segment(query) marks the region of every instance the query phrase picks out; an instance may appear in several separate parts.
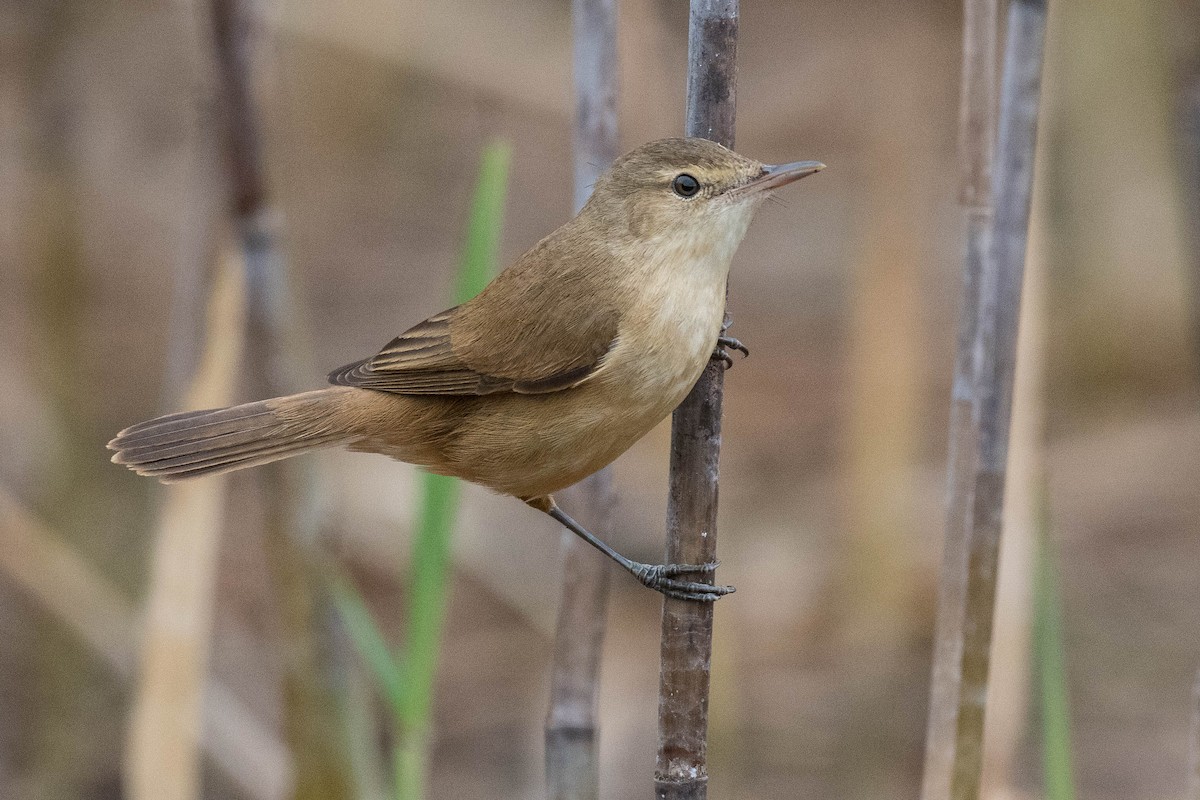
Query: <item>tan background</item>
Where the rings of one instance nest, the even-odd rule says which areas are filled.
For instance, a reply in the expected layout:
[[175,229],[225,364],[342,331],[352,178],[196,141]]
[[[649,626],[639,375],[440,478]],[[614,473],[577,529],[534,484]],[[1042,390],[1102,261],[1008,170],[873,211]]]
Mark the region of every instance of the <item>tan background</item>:
[[[739,41],[738,150],[766,162],[818,158],[831,167],[763,209],[734,265],[731,331],[754,351],[728,375],[721,495],[721,578],[740,590],[719,604],[712,704],[712,795],[723,798],[914,797],[918,785],[942,516],[943,466],[961,234],[954,202],[960,8],[955,2],[746,2]],[[1028,327],[1040,334],[1024,340],[1013,522],[1026,521],[1043,472],[1062,571],[1068,665],[1081,795],[1112,800],[1182,796],[1190,683],[1200,661],[1200,412],[1193,341],[1196,260],[1177,157],[1176,77],[1195,10],[1163,0],[1053,0],[1048,43]],[[160,411],[173,268],[222,230],[205,195],[217,169],[198,144],[209,83],[205,30],[185,2],[81,0],[23,4],[0,2],[0,483],[134,599],[144,590],[155,487],[109,464],[102,445],[116,429]],[[260,84],[269,177],[315,353],[313,387],[327,370],[371,352],[405,327],[446,306],[479,150],[494,135],[511,141],[514,157],[503,250],[506,263],[567,217],[571,193],[569,4],[553,0],[283,1],[263,13]],[[455,546],[455,582],[437,708],[432,797],[531,797],[541,790],[541,728],[557,583],[558,536],[551,525],[517,504],[471,488]],[[116,797],[128,698],[101,663],[8,575],[0,574],[0,797]],[[213,671],[271,726],[280,717],[278,607],[267,576],[253,483],[239,479],[222,548]],[[653,762],[659,600],[616,575],[602,698],[604,797],[646,796]],[[324,457],[342,520],[336,542],[382,614],[397,620],[414,489],[412,469],[368,455]],[[621,4],[621,138],[626,147],[681,130],[687,11],[682,3],[628,0]],[[997,661],[998,700],[992,796],[1038,796],[1037,713],[1020,680],[1029,656],[1021,635],[1023,547],[1008,554]],[[637,559],[657,560],[664,518],[666,425],[617,462],[619,548]],[[240,796],[210,769],[206,797]]]

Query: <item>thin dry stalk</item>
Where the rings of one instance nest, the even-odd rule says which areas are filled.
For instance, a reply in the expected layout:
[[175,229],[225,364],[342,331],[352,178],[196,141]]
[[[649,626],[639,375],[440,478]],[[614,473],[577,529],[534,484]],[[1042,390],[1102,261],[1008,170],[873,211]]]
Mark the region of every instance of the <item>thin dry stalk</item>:
[[[954,489],[970,492],[969,515],[964,541],[947,547],[966,547],[966,572],[947,576],[954,583],[966,582],[956,643],[937,645],[959,655],[948,677],[957,683],[949,786],[932,787],[948,793],[926,795],[926,800],[978,798],[983,754],[983,738],[1004,493],[1009,442],[1019,313],[1028,233],[1046,12],[1045,0],[1013,0],[1009,9],[992,205],[996,209],[990,239],[978,278],[978,296],[970,302],[977,307],[973,365],[971,429],[976,448],[974,469],[967,484],[959,487],[957,474],[951,477]],[[936,681],[947,676],[935,666],[935,702],[946,702],[945,691]],[[961,498],[954,498],[951,507],[958,508]],[[948,609],[957,622],[958,609]]]
[[[571,532],[564,530],[562,536],[564,560],[562,592],[557,623],[551,677],[551,699],[545,727],[545,747],[547,794],[549,800],[594,800],[599,797],[597,700],[609,586],[610,570],[607,561],[597,558],[594,550]],[[605,469],[570,489],[570,498],[580,500],[582,518],[601,521],[591,529],[602,536],[609,530],[613,497],[611,470]]]
[[122,677],[132,677],[136,664],[137,629],[132,606],[123,594],[100,574],[66,541],[51,531],[4,489],[0,487],[0,568],[12,582],[73,631],[108,665]]
[[989,258],[980,279],[980,307],[976,357],[976,401],[972,421],[979,437],[967,575],[968,579],[957,724],[958,750],[952,785],[952,798],[978,797],[999,550],[1010,433],[1019,314],[1028,237],[1046,21],[1046,0],[1012,0],[1009,8],[997,148],[996,178],[993,193],[995,212]]
[[966,573],[969,523],[976,458],[975,434],[971,423],[974,394],[973,350],[978,326],[978,281],[989,246],[992,219],[991,192],[994,143],[996,90],[997,0],[964,0],[963,58],[959,126],[960,183],[959,202],[967,231],[950,411],[947,484],[948,508],[935,639],[922,794],[923,800],[941,800],[949,795],[955,755],[963,618],[967,590]]
[[1191,248],[1191,301],[1193,346],[1195,351],[1196,367],[1200,370],[1200,36],[1196,35],[1197,23],[1200,19],[1200,3],[1192,2],[1183,5],[1181,30],[1188,32],[1186,45],[1188,49],[1181,66],[1179,94],[1179,113],[1181,120],[1181,160],[1183,168],[1183,180],[1188,212],[1184,217],[1189,231]]
[[[139,631],[136,611],[120,590],[97,573],[69,544],[40,521],[4,489],[0,487],[0,569],[33,600],[66,625],[102,659],[122,681],[131,681],[135,676]],[[224,686],[209,680],[202,692],[204,699],[202,745],[220,771],[253,800],[282,800],[291,792],[291,758],[278,739]]]
[[203,689],[203,725],[201,733],[202,745],[214,764],[251,800],[293,800],[295,782],[292,753],[278,738],[272,726],[266,726],[226,685],[212,681],[210,676]]
[[1020,748],[1026,738],[1030,703],[1034,602],[1034,584],[1039,532],[1045,527],[1045,406],[1044,402],[1046,303],[1045,215],[1043,202],[1035,201],[1027,256],[1018,345],[1008,477],[1004,509],[1004,533],[1001,545],[998,596],[1004,598],[996,610],[993,652],[997,658],[989,683],[989,706],[984,733],[988,745],[984,760],[982,791],[984,797],[1012,797],[1016,791],[1013,785]]
[[[285,731],[296,765],[296,800],[335,800],[352,795],[348,761],[339,737],[330,735],[338,726],[332,654],[326,622],[330,618],[313,563],[318,528],[317,513],[319,490],[311,465],[305,461],[268,465],[257,474],[263,488],[265,537],[275,586],[281,601],[283,635],[286,643],[284,667]],[[304,385],[299,324],[290,293],[286,263],[274,217],[269,207],[258,115],[252,92],[252,35],[250,14],[243,0],[212,0],[211,9],[215,62],[223,119],[223,139],[230,199],[246,269],[247,293],[247,332],[246,363],[250,395],[258,396],[281,395],[297,391]]]
[[[599,796],[597,720],[596,711],[610,576],[609,564],[573,533],[564,530],[562,537],[564,567],[551,677],[550,702],[545,729],[547,791],[550,800],[594,800]],[[615,0],[573,0],[574,76],[576,93],[575,146],[575,210],[584,205],[597,178],[618,155],[617,112],[617,13]],[[579,499],[582,515],[602,539],[610,532],[613,496],[611,468],[606,468],[571,489],[571,499]]]
[[[198,794],[199,737],[212,617],[212,584],[220,535],[220,510],[224,505],[224,479],[167,488],[153,539],[153,562],[146,595],[138,681],[134,687],[123,769],[126,795],[133,800],[182,800]],[[217,195],[212,166],[217,151],[209,117],[199,112],[195,120],[195,149],[192,155],[190,193],[175,270],[164,394],[165,411],[227,404],[232,399],[233,367],[241,350],[244,296],[239,267],[231,256],[217,253],[215,229]],[[188,499],[202,507],[200,516],[186,519]],[[227,309],[215,314],[222,298]]]
[[[139,677],[132,708],[124,774],[127,796],[134,800],[189,800],[199,796],[199,746],[203,691],[206,676],[212,620],[214,580],[226,481],[220,477],[206,481],[168,486],[154,545]],[[229,404],[242,339],[244,294],[237,260],[224,257],[211,296],[204,356],[186,398],[186,408],[203,408]]]
[[576,111],[574,137],[574,204],[577,212],[591,195],[593,184],[619,154],[617,111],[617,0],[573,0],[574,72]]
[[234,213],[240,219],[253,215],[263,207],[267,195],[262,160],[258,122],[251,95],[250,80],[252,40],[248,26],[249,20],[240,0],[212,0],[210,9],[218,95],[222,117],[222,141],[229,177],[229,187]]
[[[707,729],[714,604],[664,598],[662,625],[659,707],[659,743],[655,775],[655,796],[661,800],[702,800],[707,797]],[[665,562],[699,564],[716,561],[717,518],[723,367],[715,361],[707,367],[694,388],[673,414]],[[729,147],[734,145],[736,52],[739,12],[738,0],[692,0],[690,8],[686,135],[707,138]]]

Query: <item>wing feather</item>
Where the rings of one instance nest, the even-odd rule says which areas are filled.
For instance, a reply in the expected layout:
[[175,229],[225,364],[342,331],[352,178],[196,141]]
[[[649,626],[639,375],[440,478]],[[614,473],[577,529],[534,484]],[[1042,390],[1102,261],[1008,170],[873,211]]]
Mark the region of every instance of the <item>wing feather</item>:
[[536,394],[567,390],[587,380],[598,371],[618,337],[618,303],[605,279],[612,254],[576,243],[570,224],[543,241],[492,281],[477,298],[428,318],[397,337],[373,357],[344,366],[328,376],[331,383],[403,394],[424,395],[481,395],[505,392]]
[[615,332],[600,352],[597,347],[572,360],[587,363],[569,363],[548,371],[544,368],[530,371],[527,376],[493,375],[471,366],[454,350],[450,324],[456,309],[451,309],[424,322],[395,338],[376,355],[344,366],[328,374],[329,383],[410,395],[481,395],[505,392],[537,394],[561,391],[582,383],[598,368],[615,339]]

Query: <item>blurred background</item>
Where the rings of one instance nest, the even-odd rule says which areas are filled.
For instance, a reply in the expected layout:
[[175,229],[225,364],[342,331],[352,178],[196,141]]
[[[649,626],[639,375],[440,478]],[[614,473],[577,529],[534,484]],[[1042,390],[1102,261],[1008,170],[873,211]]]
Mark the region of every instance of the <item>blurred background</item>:
[[[728,373],[722,458],[720,577],[740,590],[717,606],[712,700],[711,785],[716,798],[917,796],[944,512],[945,450],[962,243],[955,191],[961,5],[951,1],[759,0],[743,4],[738,52],[738,150],[766,162],[819,159],[831,167],[762,209],[733,266],[731,331],[754,351]],[[141,697],[136,631],[156,574],[172,574],[155,555],[166,492],[109,462],[104,444],[119,428],[184,404],[177,377],[181,284],[236,257],[212,99],[217,83],[206,3],[159,0],[0,1],[0,714],[0,798],[119,798]],[[1104,800],[1184,797],[1191,687],[1200,661],[1200,215],[1200,7],[1185,0],[1052,0],[989,728],[988,797],[1040,797],[1038,708],[1031,684],[1030,586],[1037,531],[1047,533],[1058,563],[1076,766],[1081,795]],[[309,387],[450,302],[481,149],[499,136],[513,152],[500,261],[505,265],[571,214],[571,12],[567,1],[263,0],[252,33],[254,87],[272,221],[285,252]],[[194,524],[174,568],[204,580],[177,590],[198,610],[167,677],[206,681],[205,737],[223,731],[201,765],[203,798],[287,798],[293,758],[315,759],[294,709],[330,716],[318,690],[305,694],[305,665],[334,663],[368,721],[382,713],[356,653],[336,631],[322,646],[294,640],[297,601],[317,621],[331,619],[272,533],[263,480],[239,472],[218,504],[169,506]],[[542,791],[542,727],[558,588],[559,536],[552,523],[517,503],[467,486],[453,542],[453,580],[433,713],[430,797],[534,798]],[[351,573],[390,642],[400,638],[417,482],[415,469],[371,455],[306,456],[323,489],[282,497],[322,506],[315,546]],[[603,797],[647,795],[656,743],[659,597],[615,574],[600,702]],[[683,2],[620,0],[621,149],[682,131],[687,9]],[[661,560],[669,425],[663,424],[617,462],[616,547],[641,561]],[[208,365],[233,400],[257,399],[262,385],[235,340]]]

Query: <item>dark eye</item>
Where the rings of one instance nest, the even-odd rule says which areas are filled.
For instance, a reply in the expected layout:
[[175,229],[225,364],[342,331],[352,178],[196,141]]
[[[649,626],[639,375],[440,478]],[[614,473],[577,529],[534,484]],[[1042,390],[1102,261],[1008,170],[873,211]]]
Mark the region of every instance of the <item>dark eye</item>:
[[672,187],[675,193],[680,196],[686,198],[694,196],[700,190],[700,183],[696,178],[689,174],[684,173],[675,177],[672,183]]

